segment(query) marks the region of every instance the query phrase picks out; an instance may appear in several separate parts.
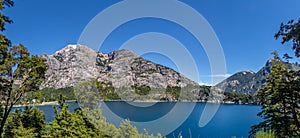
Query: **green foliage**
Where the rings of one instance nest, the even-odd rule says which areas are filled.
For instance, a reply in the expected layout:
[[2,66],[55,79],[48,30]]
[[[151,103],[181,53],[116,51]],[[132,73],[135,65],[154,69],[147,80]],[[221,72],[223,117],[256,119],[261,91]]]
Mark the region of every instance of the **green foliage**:
[[117,127],[112,124],[106,122],[106,119],[102,114],[101,110],[96,108],[95,109],[87,108],[82,108],[82,112],[85,117],[89,119],[88,120],[94,127],[102,132],[107,137],[120,137],[121,134],[120,133]]
[[103,67],[108,63],[108,59],[107,61],[103,55],[98,53],[97,56],[96,61],[96,65],[102,67]]
[[[120,128],[119,129],[121,135],[119,136],[122,138],[155,138],[155,137],[152,133],[151,136],[145,128],[144,131],[141,135],[138,131],[136,127],[132,126],[129,120],[127,119],[125,120],[120,124]],[[161,134],[158,133],[157,136],[157,138],[162,138]]]
[[105,118],[103,117],[100,109],[96,108],[85,108],[79,109],[72,113],[67,109],[68,105],[64,103],[64,99],[61,97],[59,101],[59,106],[60,104],[61,111],[56,110],[56,116],[53,122],[50,123],[49,130],[47,134],[48,137],[97,137],[101,138],[103,137],[126,138],[140,138],[144,137],[149,138],[155,137],[149,134],[145,129],[145,133],[141,134],[137,131],[137,128],[131,125],[129,120],[125,120],[125,121],[121,123],[120,128],[116,128],[114,125],[107,123]]
[[198,100],[205,100],[205,101],[209,100],[209,96],[211,95],[210,89],[212,88],[209,86],[200,86],[201,92],[200,90],[199,97],[200,99]]
[[7,120],[7,124],[5,124],[4,135],[4,137],[9,137],[9,136],[13,137],[14,135],[13,130],[18,129],[19,126],[23,125],[22,122],[22,112],[18,110],[17,110],[11,114],[10,115],[8,119]]
[[231,101],[229,102],[240,103],[255,103],[257,102],[254,96],[252,95],[245,94],[241,93],[233,92],[224,92],[225,98],[223,100],[224,102]]
[[204,97],[206,96],[205,92],[207,92],[207,96],[209,96],[210,91],[209,88],[207,90],[206,87],[202,86],[197,86],[190,84],[189,84],[185,87],[181,88],[180,93],[180,98],[179,96],[178,100],[182,100],[195,101],[202,100],[202,98],[205,99]]
[[64,61],[63,60],[63,59],[62,55],[58,54],[59,55],[54,55],[54,58],[58,60],[60,62]]
[[[65,99],[61,94],[58,101],[60,110],[55,107],[55,118],[53,122],[50,122],[46,128],[45,118],[43,112],[42,112],[36,108],[32,108],[26,107],[24,111],[17,110],[12,113],[8,118],[8,122],[5,126],[5,130],[4,137],[16,137],[25,138],[46,137],[52,138],[61,137],[80,137],[85,138],[87,137],[104,138],[154,138],[154,136],[148,133],[148,132],[145,128],[143,133],[139,133],[136,127],[132,126],[129,120],[122,122],[119,128],[118,128],[112,124],[106,122],[105,116],[103,117],[100,108],[85,108],[77,109],[73,112],[68,110],[68,106],[65,102]],[[158,134],[157,137],[162,138],[161,134]]]
[[[90,79],[92,80],[85,81],[78,84],[74,87],[77,96],[74,97],[79,97],[77,100],[81,103],[87,103],[95,105],[100,101],[105,100],[121,100],[121,96],[123,100],[165,100],[170,99],[168,100],[187,101],[205,101],[210,100],[213,96],[210,90],[211,86],[202,86],[190,84],[184,87],[173,86],[169,86],[168,85],[166,89],[162,88],[152,88],[146,85],[139,85],[135,84],[130,87],[126,86],[122,87],[116,89],[111,82],[100,82],[95,79]],[[251,101],[252,96],[248,96],[248,101]],[[66,94],[69,96],[71,94]]]
[[277,39],[281,37],[282,38],[281,43],[283,44],[287,42],[292,41],[293,43],[292,49],[294,50],[295,54],[296,57],[300,57],[300,19],[296,22],[293,20],[288,21],[288,23],[286,24],[281,23],[281,25],[279,31],[275,34],[275,38]]
[[[30,55],[26,47],[21,44],[15,46],[11,46],[11,43],[1,32],[0,37],[0,83],[1,107],[4,106],[4,109],[1,121],[0,128],[0,136],[2,136],[4,126],[13,106],[20,101],[25,93],[30,91],[34,91],[38,90],[40,85],[45,78],[45,71],[47,70],[47,66],[44,58],[34,55]],[[13,22],[7,17],[3,13],[2,11],[6,5],[6,7],[11,7],[14,3],[10,0],[0,0],[0,30],[2,33],[5,29],[5,24]]]
[[166,94],[171,96],[174,100],[184,101],[187,100],[191,101],[202,100],[206,100],[206,101],[210,99],[211,94],[210,90],[210,86],[203,86],[188,84],[188,85],[184,87],[174,86],[170,86],[168,85],[165,91],[166,91]]
[[254,136],[255,133],[264,130],[273,130],[276,137],[294,137],[300,135],[299,115],[299,111],[300,91],[299,93],[300,87],[300,78],[299,71],[296,72],[289,70],[285,64],[280,62],[274,62],[272,66],[270,75],[269,75],[266,83],[266,87],[259,90],[256,95],[262,107],[262,111],[257,115],[264,119],[264,121],[252,127],[250,134],[250,136]]
[[121,99],[116,92],[114,87],[111,82],[105,83],[106,82],[102,82],[95,80],[96,84],[97,89],[98,87],[98,92],[100,92],[99,96],[100,94],[104,100],[119,100]]
[[33,128],[24,128],[24,126],[22,125],[18,126],[17,128],[12,130],[12,133],[15,135],[12,137],[17,138],[37,138],[39,134],[34,132],[36,130]]
[[154,69],[151,69],[144,71],[151,74],[155,73],[158,73],[158,71]]
[[57,96],[62,95],[67,99],[65,100],[75,100],[76,98],[75,94],[74,93],[74,89],[72,87],[68,87],[66,88],[61,88],[57,89],[51,88],[45,88],[36,92],[31,92],[25,97],[29,100],[34,98],[43,102],[47,102],[54,101],[60,97]]
[[40,103],[41,103],[43,99],[42,98],[42,92],[35,92],[34,95],[34,99],[38,100],[35,102]]
[[61,109],[60,113],[56,108],[56,115],[54,121],[50,123],[49,130],[47,134],[48,137],[103,137],[103,135],[99,130],[95,129],[92,124],[87,121],[87,120],[82,114],[81,110],[78,110],[74,112],[73,113],[68,110],[68,105],[64,103],[64,99],[61,95],[59,101],[59,108]]
[[76,93],[75,93],[78,98],[78,102],[82,104],[83,107],[86,107],[91,108],[98,105],[101,99],[102,101],[101,90],[98,88],[97,81],[94,79],[88,81],[82,82],[79,84],[74,88]]
[[34,128],[34,132],[40,134],[44,131],[46,124],[45,120],[45,116],[43,112],[36,108],[32,108],[26,107],[24,112],[23,113],[23,120],[22,120],[24,128]]
[[[118,100],[122,99],[120,98],[122,95],[123,100],[132,99],[142,100],[149,99],[153,98],[150,92],[162,94],[162,91],[165,89],[161,89],[155,88],[153,89],[148,86],[144,85],[138,86],[139,85],[134,85],[130,87],[122,87],[115,89],[112,84],[111,82],[100,82],[94,79],[91,79],[91,80],[79,83],[80,84],[76,85],[75,90],[77,96],[80,103],[87,103],[95,105],[96,104],[100,101],[103,100]],[[131,95],[135,94],[136,94],[135,97]],[[131,92],[136,92],[131,94],[130,95]],[[159,100],[159,98],[156,99]]]
[[274,132],[273,132],[270,130],[266,131],[260,131],[256,133],[255,138],[275,138]]
[[[8,16],[5,16],[1,11],[0,17],[0,31],[4,31],[5,29],[5,24],[8,23],[12,23],[12,19],[11,21]],[[0,10],[2,11],[5,7],[5,6],[8,7],[12,7],[14,4],[15,3],[11,0],[1,0],[0,3]],[[3,36],[2,33],[1,36]]]
[[139,86],[137,84],[130,86],[134,89],[135,93],[137,93],[139,95],[148,95],[150,93],[151,89],[149,86],[143,85]]
[[169,94],[172,95],[177,101],[180,96],[181,88],[182,87],[174,86],[170,86],[168,85],[166,89],[166,94]]
[[125,120],[125,121],[121,123],[120,128],[121,134],[122,134],[124,138],[138,138],[139,136],[139,134],[137,128],[132,126],[133,125],[131,125],[129,120]]
[[16,110],[15,112],[11,113],[8,119],[8,122],[5,126],[4,133],[4,137],[20,137],[31,136],[28,134],[32,134],[32,136],[37,137],[41,137],[43,134],[45,130],[46,123],[45,121],[45,117],[44,113],[36,108],[25,107],[25,109],[24,111]]

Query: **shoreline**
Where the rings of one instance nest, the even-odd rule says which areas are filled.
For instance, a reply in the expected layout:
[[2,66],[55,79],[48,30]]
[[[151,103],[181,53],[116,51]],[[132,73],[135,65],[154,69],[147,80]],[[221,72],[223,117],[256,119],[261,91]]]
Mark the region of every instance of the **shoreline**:
[[18,107],[31,106],[39,106],[52,105],[58,105],[58,102],[56,101],[52,101],[50,102],[44,102],[40,103],[28,104],[14,105],[13,107]]
[[[208,101],[199,101],[195,100],[193,101],[188,100],[176,101],[168,101],[152,100],[134,100],[136,101],[130,100],[101,100],[101,102],[126,102],[143,103],[172,103],[176,102],[193,103],[206,103],[219,104],[236,105],[257,105],[259,104],[249,103],[237,103],[229,101],[224,102]],[[52,101],[48,102],[44,102],[40,103],[28,104],[15,105],[12,107],[16,107],[33,106],[39,106],[54,105],[58,105],[58,101]],[[67,100],[66,103],[69,102],[77,102],[77,100]]]
[[[51,101],[49,102],[36,103],[32,104],[33,103],[27,104],[15,105],[12,107],[17,107],[32,106],[38,106],[53,105],[58,105],[58,101]],[[64,101],[67,102],[78,102],[75,100],[67,100],[69,101]]]

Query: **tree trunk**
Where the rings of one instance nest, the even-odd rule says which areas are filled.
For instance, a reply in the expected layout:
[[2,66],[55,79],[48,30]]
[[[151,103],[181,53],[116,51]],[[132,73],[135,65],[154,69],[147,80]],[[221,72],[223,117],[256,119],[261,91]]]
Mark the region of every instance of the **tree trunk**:
[[[4,131],[4,127],[7,119],[11,110],[12,110],[12,104],[8,109],[8,110],[5,111],[4,114],[3,118],[1,122],[0,131],[0,136],[1,138],[4,136],[2,136]],[[7,109],[7,105],[6,108]]]

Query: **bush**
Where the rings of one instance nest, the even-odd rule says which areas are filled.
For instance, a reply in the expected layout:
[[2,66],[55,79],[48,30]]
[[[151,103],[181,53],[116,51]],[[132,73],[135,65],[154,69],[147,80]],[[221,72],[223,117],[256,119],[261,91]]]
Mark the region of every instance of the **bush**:
[[274,138],[275,137],[274,132],[273,132],[269,130],[270,131],[260,131],[256,133],[255,138]]

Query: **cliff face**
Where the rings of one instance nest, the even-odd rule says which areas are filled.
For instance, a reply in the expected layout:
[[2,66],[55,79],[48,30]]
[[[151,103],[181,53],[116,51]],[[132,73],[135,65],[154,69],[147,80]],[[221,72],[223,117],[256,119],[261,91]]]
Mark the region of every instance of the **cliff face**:
[[164,66],[156,64],[139,57],[130,51],[126,50],[118,50],[120,51],[115,51],[108,54],[99,53],[97,59],[97,63],[100,67],[101,77],[98,78],[98,80],[106,82],[112,82],[115,87],[121,87],[125,85],[146,85],[152,88],[165,88],[169,85],[170,86],[174,86],[183,87],[189,84],[198,85],[198,84],[188,79],[174,70]]
[[85,46],[79,45],[68,45],[68,46],[56,52],[52,55],[43,55],[43,57],[47,59],[47,63],[49,67],[46,73],[47,78],[42,87],[60,88],[71,87],[77,84],[82,81],[88,80],[92,78],[97,79],[102,82],[112,82],[114,87],[118,87],[136,85],[146,85],[152,88],[165,88],[169,85],[170,86],[174,86],[183,87],[188,85],[186,84],[199,85],[195,82],[190,80],[174,70],[164,66],[156,64],[139,57],[132,52],[127,50],[122,50],[114,51],[108,54],[101,53],[93,50]]
[[100,74],[98,70],[98,68],[95,63],[96,62],[97,52],[84,46],[76,45],[68,45],[68,46],[56,52],[52,55],[43,55],[44,58],[47,59],[48,69],[46,73],[46,79],[42,87],[59,88],[71,87],[77,84],[81,81],[87,80],[89,79],[98,77]]

